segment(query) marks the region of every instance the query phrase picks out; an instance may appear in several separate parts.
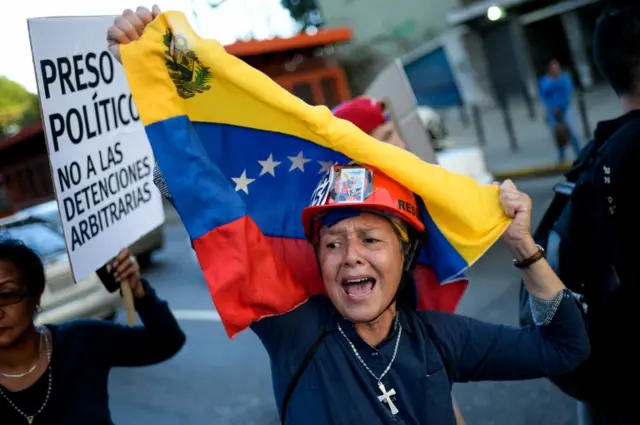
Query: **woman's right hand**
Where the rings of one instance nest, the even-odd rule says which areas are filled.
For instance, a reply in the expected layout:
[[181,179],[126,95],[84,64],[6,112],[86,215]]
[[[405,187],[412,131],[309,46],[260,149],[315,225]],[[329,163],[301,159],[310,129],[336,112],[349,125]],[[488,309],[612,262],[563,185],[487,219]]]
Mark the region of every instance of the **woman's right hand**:
[[141,6],[138,7],[135,12],[130,9],[125,10],[122,15],[116,18],[113,24],[108,30],[107,35],[108,47],[110,51],[117,60],[121,63],[120,48],[120,44],[126,44],[132,41],[139,39],[143,32],[145,27],[157,16],[161,13],[160,8],[155,4],[151,10]]

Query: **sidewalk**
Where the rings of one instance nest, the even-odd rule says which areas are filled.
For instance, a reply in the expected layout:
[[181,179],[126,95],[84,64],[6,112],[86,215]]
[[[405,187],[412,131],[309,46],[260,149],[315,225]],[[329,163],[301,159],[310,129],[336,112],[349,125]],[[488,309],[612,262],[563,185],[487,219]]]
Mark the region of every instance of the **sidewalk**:
[[[482,119],[484,124],[486,144],[483,148],[489,170],[500,180],[507,178],[530,177],[540,175],[563,172],[568,166],[558,164],[555,143],[544,120],[544,111],[542,105],[536,105],[536,117],[533,121],[529,116],[524,102],[510,103],[511,114],[519,150],[515,152],[511,151],[506,128],[499,110],[495,108],[488,108],[482,111]],[[621,113],[616,95],[607,87],[597,87],[585,95],[585,101],[587,105],[590,131],[594,130],[598,121],[613,118]],[[476,143],[477,137],[472,123],[465,127],[457,110],[449,110],[442,115],[452,138],[461,144]],[[578,117],[580,135],[583,139],[583,144],[588,141],[582,130],[582,120]],[[573,153],[569,147],[566,152],[569,165],[574,158]]]

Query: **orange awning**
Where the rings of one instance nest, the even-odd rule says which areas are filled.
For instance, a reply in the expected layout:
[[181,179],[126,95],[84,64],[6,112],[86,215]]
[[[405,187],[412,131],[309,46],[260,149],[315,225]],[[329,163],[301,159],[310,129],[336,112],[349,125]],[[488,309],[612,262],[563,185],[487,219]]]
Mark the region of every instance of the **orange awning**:
[[266,40],[253,40],[245,42],[241,41],[225,46],[227,52],[237,57],[242,57],[259,55],[269,53],[295,50],[346,42],[350,41],[354,37],[350,28],[333,28],[331,29],[320,29],[318,33],[311,35],[305,33],[289,38],[277,38]]

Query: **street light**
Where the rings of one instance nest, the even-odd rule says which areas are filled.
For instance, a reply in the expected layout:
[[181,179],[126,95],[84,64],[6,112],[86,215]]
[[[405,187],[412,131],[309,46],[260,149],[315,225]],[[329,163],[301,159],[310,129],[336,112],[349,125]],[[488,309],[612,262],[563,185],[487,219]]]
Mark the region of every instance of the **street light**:
[[504,14],[504,10],[500,7],[496,6],[492,6],[487,9],[487,18],[491,21],[496,21],[502,18]]

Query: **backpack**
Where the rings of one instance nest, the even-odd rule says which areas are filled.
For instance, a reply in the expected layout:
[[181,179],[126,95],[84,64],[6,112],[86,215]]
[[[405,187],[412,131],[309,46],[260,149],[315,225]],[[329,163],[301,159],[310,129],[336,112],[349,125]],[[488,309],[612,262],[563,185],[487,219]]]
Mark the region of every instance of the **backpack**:
[[[593,231],[605,222],[607,200],[610,195],[605,184],[603,198],[595,198],[594,189],[595,178],[600,178],[599,159],[604,156],[615,143],[616,139],[630,127],[631,122],[625,124],[603,143],[599,147],[593,139],[584,147],[570,169],[565,175],[565,180],[554,186],[554,197],[533,234],[535,241],[545,249],[547,261],[565,285],[581,303],[588,327],[590,318],[588,311],[590,303],[603,295],[607,287],[611,286],[617,279],[614,270],[597,255],[606,238],[605,231]],[[548,378],[564,393],[585,403],[594,404],[596,400],[595,386],[591,381],[590,365],[588,361],[569,373]],[[530,296],[521,279],[519,306],[519,321],[521,326],[534,326],[530,307]]]

